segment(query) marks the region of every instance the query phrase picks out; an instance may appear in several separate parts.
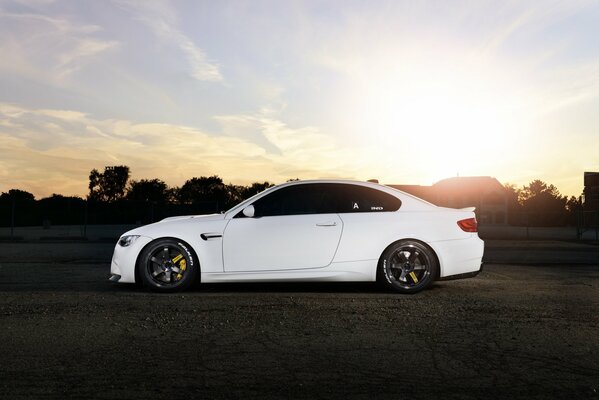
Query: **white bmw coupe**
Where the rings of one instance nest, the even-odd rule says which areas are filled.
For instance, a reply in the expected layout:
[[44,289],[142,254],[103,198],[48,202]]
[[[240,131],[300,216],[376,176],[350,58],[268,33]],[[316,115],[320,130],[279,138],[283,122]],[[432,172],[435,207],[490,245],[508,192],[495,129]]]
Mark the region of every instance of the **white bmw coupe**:
[[374,183],[336,180],[292,181],[272,187],[246,200],[222,214],[173,217],[126,232],[117,242],[111,264],[111,282],[141,282],[154,291],[167,292],[183,290],[195,282],[320,281],[379,281],[390,289],[403,293],[415,293],[427,287],[436,279],[451,279],[474,276],[481,270],[484,243],[478,236],[474,207],[462,209],[442,208],[395,189]]

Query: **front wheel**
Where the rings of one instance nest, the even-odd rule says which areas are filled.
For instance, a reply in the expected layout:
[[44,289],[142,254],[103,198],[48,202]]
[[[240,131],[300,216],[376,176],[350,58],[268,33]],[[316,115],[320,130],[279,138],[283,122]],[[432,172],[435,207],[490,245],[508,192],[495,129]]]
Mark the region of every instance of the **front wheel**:
[[175,239],[159,239],[149,244],[142,252],[139,260],[140,276],[142,281],[149,289],[160,292],[172,292],[184,290],[190,286],[194,281],[199,270],[199,264],[193,252],[187,244]]
[[379,280],[388,288],[401,293],[416,293],[428,287],[436,278],[438,270],[438,262],[432,250],[421,242],[410,240],[404,240],[396,243],[387,248],[383,254],[379,266]]

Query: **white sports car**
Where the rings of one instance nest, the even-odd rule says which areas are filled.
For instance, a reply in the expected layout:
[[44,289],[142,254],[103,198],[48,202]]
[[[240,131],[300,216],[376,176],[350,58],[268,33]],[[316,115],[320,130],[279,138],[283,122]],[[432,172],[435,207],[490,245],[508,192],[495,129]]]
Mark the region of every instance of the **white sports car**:
[[300,281],[379,281],[390,289],[404,293],[415,293],[427,287],[436,279],[450,279],[474,276],[481,270],[484,243],[478,236],[474,208],[456,209],[438,207],[401,191],[375,183],[336,180],[292,181],[272,187],[246,200],[222,214],[173,217],[126,232],[117,242],[111,264],[111,282],[140,282],[153,290],[164,292],[183,290],[198,280],[202,282]]

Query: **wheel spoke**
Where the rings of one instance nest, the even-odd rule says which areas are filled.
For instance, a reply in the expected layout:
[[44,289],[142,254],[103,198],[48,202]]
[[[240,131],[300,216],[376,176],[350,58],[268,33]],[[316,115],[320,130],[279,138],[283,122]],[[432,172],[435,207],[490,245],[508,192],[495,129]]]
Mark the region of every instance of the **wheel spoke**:
[[413,250],[411,254],[410,255],[409,259],[408,259],[410,263],[414,263],[419,255],[419,252],[417,250]]
[[406,275],[405,270],[402,269],[401,272],[399,279],[401,282],[405,282],[406,280]]
[[164,273],[166,271],[160,270],[156,270],[152,272],[152,276],[154,277],[158,277],[157,276]]
[[151,261],[159,266],[160,266],[164,263],[163,262],[159,260],[155,257],[153,257],[155,256],[151,257]]
[[406,256],[405,255],[404,251],[399,251],[396,255],[399,262],[401,264],[405,263],[407,260]]
[[166,262],[166,260],[170,260],[169,248],[168,247],[164,247],[163,252],[163,258]]
[[181,269],[176,266],[172,266],[174,267],[171,267],[172,272],[176,273],[180,273],[182,272]]

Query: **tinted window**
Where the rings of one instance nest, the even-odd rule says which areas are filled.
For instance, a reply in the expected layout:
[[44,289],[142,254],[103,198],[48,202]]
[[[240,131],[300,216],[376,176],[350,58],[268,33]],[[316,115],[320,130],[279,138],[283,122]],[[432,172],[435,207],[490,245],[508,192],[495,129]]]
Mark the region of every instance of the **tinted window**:
[[399,209],[401,205],[401,201],[394,196],[379,190],[363,186],[343,184],[339,184],[337,197],[337,212],[342,213],[365,212],[376,212],[395,211]]
[[[336,213],[376,212],[395,211],[401,207],[401,201],[390,194],[374,189],[358,185],[326,183],[321,184],[300,184],[282,188],[271,193],[253,203],[256,217],[290,215]],[[235,217],[243,217],[242,211]]]
[[256,217],[269,216],[308,214],[335,213],[335,202],[326,184],[300,184],[280,189],[260,199],[254,203]]

